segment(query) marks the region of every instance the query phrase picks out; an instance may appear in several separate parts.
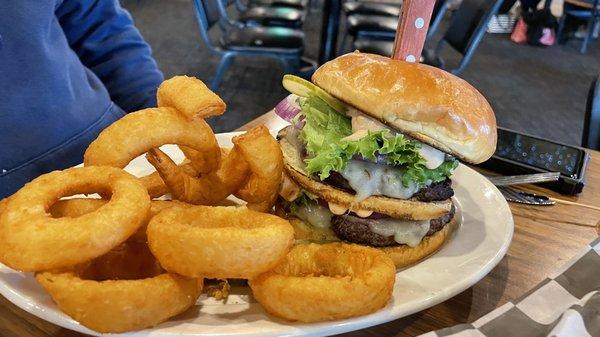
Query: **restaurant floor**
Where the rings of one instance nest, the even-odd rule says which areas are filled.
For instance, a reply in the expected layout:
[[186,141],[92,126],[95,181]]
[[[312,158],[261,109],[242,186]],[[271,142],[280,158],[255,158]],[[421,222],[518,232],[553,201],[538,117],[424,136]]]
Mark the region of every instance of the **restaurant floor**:
[[[487,34],[462,77],[481,91],[494,108],[499,125],[540,136],[572,144],[580,143],[587,92],[591,82],[600,72],[600,41],[594,41],[585,56],[579,53],[580,41],[572,40],[567,45],[544,48],[516,45],[509,40],[508,35]],[[136,24],[153,49],[153,54],[166,77],[181,74],[196,76],[205,81],[210,81],[216,69],[218,58],[210,53],[200,38],[191,0],[122,0],[122,4],[131,12]],[[225,76],[219,92],[228,105],[228,111],[223,116],[211,121],[215,131],[222,132],[232,130],[269,110],[287,94],[280,84],[283,71],[276,61],[260,59],[238,59]],[[317,5],[311,12],[305,24],[307,39],[305,55],[314,59],[318,54],[321,15]],[[459,55],[448,52],[445,57],[450,64],[459,60]]]

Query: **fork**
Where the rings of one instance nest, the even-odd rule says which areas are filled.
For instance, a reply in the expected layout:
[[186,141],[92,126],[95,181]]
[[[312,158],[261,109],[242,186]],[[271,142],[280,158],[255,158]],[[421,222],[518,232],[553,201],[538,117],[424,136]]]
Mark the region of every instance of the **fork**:
[[547,173],[526,174],[522,175],[506,176],[486,176],[486,178],[496,186],[505,186],[525,184],[533,183],[548,182],[554,181],[558,180],[560,176],[560,172],[545,172]]

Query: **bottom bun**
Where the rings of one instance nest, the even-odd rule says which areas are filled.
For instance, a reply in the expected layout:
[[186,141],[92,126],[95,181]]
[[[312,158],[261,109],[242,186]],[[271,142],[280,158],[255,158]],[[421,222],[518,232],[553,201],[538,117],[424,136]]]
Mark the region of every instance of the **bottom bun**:
[[[424,237],[420,244],[414,247],[406,245],[402,245],[383,247],[373,247],[371,248],[379,249],[386,253],[393,261],[397,268],[407,267],[425,258],[439,250],[446,241],[455,227],[456,223],[456,218],[454,218],[440,230],[429,236]],[[296,241],[307,241],[321,243],[335,241],[342,241],[333,232],[330,228],[317,228],[295,217],[290,217],[288,214],[287,218],[294,228]]]
[[412,247],[407,245],[403,245],[384,247],[376,247],[380,249],[390,256],[397,268],[406,267],[416,263],[439,250],[451,233],[456,223],[455,218],[449,223],[447,224],[439,231],[430,236],[426,236],[419,245]]

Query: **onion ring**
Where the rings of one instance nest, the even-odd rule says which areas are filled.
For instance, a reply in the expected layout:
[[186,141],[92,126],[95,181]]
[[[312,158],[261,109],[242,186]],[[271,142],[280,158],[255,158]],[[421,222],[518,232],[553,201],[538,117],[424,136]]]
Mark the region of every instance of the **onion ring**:
[[251,171],[250,179],[235,193],[235,195],[251,204],[257,204],[256,208],[271,209],[275,201],[279,191],[282,180],[283,168],[283,158],[281,149],[278,143],[271,135],[268,129],[264,125],[260,125],[243,134],[232,138],[232,141],[239,150],[248,164]]
[[253,210],[260,212],[267,213],[271,213],[273,209],[273,207],[276,202],[278,196],[277,194],[273,194],[269,199],[259,202],[248,202],[246,206],[250,209]]
[[[80,198],[73,198],[59,201],[50,207],[48,211],[54,218],[67,217],[78,217],[96,210],[107,203],[108,201],[104,199]],[[178,201],[152,200],[150,210],[147,218],[142,225],[127,241],[131,241],[144,243],[147,242],[146,231],[147,225],[151,218],[164,209],[172,207],[191,207],[192,205]]]
[[165,273],[147,249],[147,245],[133,242],[127,242],[95,260],[69,271],[44,272],[36,274],[36,279],[48,292],[61,310],[84,326],[96,331],[106,333],[115,333],[141,329],[154,326],[186,310],[194,305],[202,290],[203,280],[183,277],[172,273]]
[[[150,199],[147,192],[138,179],[121,169],[109,167],[84,167],[51,172],[35,179],[10,197],[5,210],[0,216],[0,261],[11,268],[23,271],[36,271],[69,266],[86,261],[106,253],[132,235],[143,223],[147,218],[150,207]],[[99,192],[112,195],[110,201],[105,205],[94,211],[77,218],[53,218],[46,212],[60,197],[73,194]]]
[[8,203],[8,197],[5,198],[1,200],[0,201],[0,217],[1,215],[6,208],[6,204]]
[[273,269],[249,281],[255,298],[269,313],[288,320],[306,322],[312,322],[341,319],[372,313],[386,305],[391,297],[395,279],[395,267],[393,261],[381,251],[369,247],[339,243],[323,244],[301,244],[295,246],[281,263]]
[[159,107],[172,107],[179,111],[190,120],[215,116],[222,115],[226,109],[226,105],[220,97],[213,92],[200,80],[194,77],[182,76],[176,76],[162,82],[157,91],[157,103]]
[[[203,169],[209,172],[214,170],[218,167],[220,160],[220,151],[215,137],[209,125],[202,119],[190,121],[174,109],[165,107],[146,109],[131,113],[115,122],[100,133],[96,140],[91,143],[84,155],[84,166],[109,166],[123,168],[133,159],[153,148],[166,144],[176,144],[188,146],[197,151],[204,161]],[[148,186],[160,186],[155,177],[149,179],[144,184]]]
[[[165,184],[160,176],[159,172],[154,172],[146,176],[139,178],[148,191],[151,198],[156,198],[164,195],[170,193],[169,188]],[[185,161],[177,166],[185,173],[191,176],[197,176],[199,171],[197,171],[189,161]]]
[[[206,156],[202,153],[195,150],[189,147],[181,145],[183,146],[178,146],[180,150],[181,150],[191,166],[196,172],[187,173],[192,176],[196,176],[200,173],[207,173],[212,171],[210,166],[207,169],[207,165],[211,164],[207,162]],[[221,149],[221,156],[223,156],[223,149]]]
[[286,254],[293,242],[293,230],[289,222],[273,215],[256,212],[243,207],[221,207],[196,206],[186,209],[166,209],[150,220],[147,231],[149,248],[166,270],[190,277],[203,276],[209,278],[250,278],[275,266]]
[[147,160],[153,165],[169,189],[174,199],[194,204],[209,205],[214,205],[225,199],[236,191],[242,183],[247,180],[248,172],[248,166],[237,149],[235,148],[229,151],[221,162],[218,170],[201,176],[197,178],[183,172],[165,153],[158,149],[151,149],[146,155]]

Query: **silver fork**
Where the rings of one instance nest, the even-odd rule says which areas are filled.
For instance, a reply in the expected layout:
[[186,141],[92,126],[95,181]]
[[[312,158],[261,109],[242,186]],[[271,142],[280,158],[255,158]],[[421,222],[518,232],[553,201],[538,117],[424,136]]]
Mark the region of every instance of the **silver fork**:
[[526,174],[522,175],[506,176],[486,176],[486,178],[496,186],[505,186],[525,184],[556,181],[560,178],[560,172],[545,172],[547,173]]

